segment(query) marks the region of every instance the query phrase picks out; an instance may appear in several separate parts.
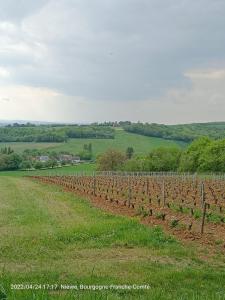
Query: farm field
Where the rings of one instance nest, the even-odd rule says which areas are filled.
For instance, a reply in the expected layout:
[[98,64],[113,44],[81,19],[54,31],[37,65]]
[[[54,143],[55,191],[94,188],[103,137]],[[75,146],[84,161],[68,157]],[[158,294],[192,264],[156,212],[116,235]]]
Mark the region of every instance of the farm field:
[[[221,245],[217,245],[213,254],[210,248],[197,246],[194,242],[184,244],[164,233],[159,226],[145,226],[139,223],[141,216],[126,217],[112,214],[96,207],[83,196],[65,190],[60,186],[40,182],[31,178],[3,176],[0,179],[0,235],[0,280],[2,295],[7,294],[8,299],[18,300],[73,299],[165,299],[225,299],[225,284],[224,255],[221,251]],[[104,285],[117,284],[149,284],[150,288],[146,290],[115,290],[96,292],[82,291],[10,290],[10,283],[27,283],[94,284]]]
[[147,153],[151,150],[160,146],[171,147],[178,146],[185,147],[186,143],[183,142],[171,141],[159,138],[142,136],[137,134],[129,133],[122,130],[115,130],[115,139],[81,139],[79,138],[75,139],[71,139],[66,143],[19,143],[0,143],[0,148],[4,148],[5,146],[9,146],[16,151],[21,152],[26,149],[45,149],[53,151],[67,151],[74,154],[78,154],[83,149],[83,145],[91,143],[93,149],[93,153],[95,157],[110,148],[114,148],[120,150],[125,151],[128,146],[132,146],[134,148],[135,154],[142,154]]
[[167,229],[173,229],[173,233],[181,235],[183,233],[183,238],[195,240],[200,238],[200,242],[206,242],[211,245],[220,244],[223,250],[225,243],[225,179],[221,177],[203,179],[193,175],[161,174],[156,175],[132,173],[129,176],[128,173],[104,172],[98,172],[93,175],[61,176],[33,177],[45,183],[51,183],[62,186],[76,193],[88,196],[98,201],[101,207],[105,207],[116,208],[116,211],[130,213],[132,209],[134,215],[139,215],[143,217],[147,223],[163,225]]

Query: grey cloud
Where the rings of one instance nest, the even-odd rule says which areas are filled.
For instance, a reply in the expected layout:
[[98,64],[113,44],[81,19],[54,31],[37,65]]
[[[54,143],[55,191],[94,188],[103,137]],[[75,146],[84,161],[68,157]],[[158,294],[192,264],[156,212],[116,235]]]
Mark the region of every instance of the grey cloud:
[[[0,54],[0,64],[13,68],[16,64],[11,80],[15,83],[47,87],[57,89],[68,95],[80,96],[89,99],[120,101],[150,99],[160,96],[172,87],[181,87],[190,85],[189,79],[184,76],[186,70],[208,66],[224,61],[225,45],[224,35],[225,21],[225,2],[218,0],[181,0],[63,0],[56,1],[21,1],[26,8],[23,12],[19,10],[8,16],[8,20],[15,19],[21,19],[21,25],[18,24],[16,45],[21,41],[28,47],[19,51],[16,47],[5,53]],[[7,11],[14,1],[9,1],[3,10]],[[10,43],[16,40],[15,36],[11,33]]]
[[18,22],[29,15],[34,13],[39,9],[45,4],[49,1],[47,0],[16,0],[18,1],[12,0],[2,0],[0,4],[0,19],[4,21],[13,21]]

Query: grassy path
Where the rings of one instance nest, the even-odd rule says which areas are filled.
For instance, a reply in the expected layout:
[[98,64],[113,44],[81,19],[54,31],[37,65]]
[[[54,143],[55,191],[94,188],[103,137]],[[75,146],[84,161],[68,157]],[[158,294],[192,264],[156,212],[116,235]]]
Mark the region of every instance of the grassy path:
[[[8,295],[8,299],[20,300],[69,299],[195,299],[225,299],[225,272],[222,258],[216,258],[209,262],[202,261],[193,248],[185,248],[173,239],[164,235],[160,228],[148,228],[140,224],[137,220],[124,217],[111,215],[91,206],[89,202],[70,193],[63,192],[59,187],[44,185],[26,178],[1,176],[0,181],[0,289]],[[28,290],[10,290],[10,284],[30,283],[89,284],[98,284],[102,285],[119,284],[150,284],[150,290],[116,290],[97,292]]]

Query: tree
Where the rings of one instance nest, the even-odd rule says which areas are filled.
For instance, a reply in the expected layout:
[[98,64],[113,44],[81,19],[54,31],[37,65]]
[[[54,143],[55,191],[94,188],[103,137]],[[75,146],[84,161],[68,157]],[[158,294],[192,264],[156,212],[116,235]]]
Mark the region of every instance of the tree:
[[83,151],[80,152],[79,155],[82,160],[91,160],[92,158],[92,144],[90,143],[88,144],[84,144],[83,147]]
[[88,145],[88,150],[91,154],[92,152],[92,144],[90,142]]
[[47,167],[48,168],[52,168],[58,165],[57,161],[55,159],[51,159],[49,160],[45,163],[46,168]]
[[63,165],[64,167],[67,163],[67,161],[63,160],[61,162],[62,167]]
[[34,168],[37,169],[42,169],[43,167],[43,163],[39,161],[38,161],[34,164]]
[[92,158],[92,154],[88,151],[81,151],[80,153],[79,151],[79,156],[81,160],[91,160]]
[[199,159],[199,162],[198,171],[208,172],[206,171],[219,172],[225,172],[225,140],[223,139],[224,140],[212,141],[206,148],[205,146],[204,150]]
[[111,149],[110,149],[104,153],[97,158],[97,169],[101,171],[113,171],[120,170],[123,166],[126,159],[125,155],[121,152],[117,150]]
[[31,169],[32,168],[32,164],[30,160],[25,160],[21,162],[19,168],[22,169],[26,170],[27,169]]
[[84,144],[83,146],[83,150],[86,151],[88,151],[88,144]]
[[84,144],[83,147],[84,151],[87,151],[92,152],[92,144],[90,143],[88,144]]
[[17,154],[12,153],[10,154],[1,154],[0,157],[0,170],[14,170],[18,169],[20,164],[22,160],[20,156]]
[[146,171],[176,171],[178,168],[181,154],[181,150],[180,149],[175,147],[173,148],[167,148],[161,147],[151,151],[147,157],[145,159],[143,165],[143,170]]
[[128,147],[126,150],[126,157],[129,159],[131,159],[134,153],[134,151],[133,147]]
[[132,158],[127,160],[126,161],[123,168],[124,171],[133,172],[135,172],[142,171],[143,167],[142,168],[143,161],[141,159],[133,158],[132,160]]
[[0,157],[0,171],[5,170],[7,170],[6,157],[6,155],[5,154],[1,154]]
[[181,157],[180,164],[180,168],[179,166],[180,171],[184,171],[184,172],[188,171],[191,172],[195,172],[200,169],[201,159],[202,156],[206,148],[211,145],[212,141],[208,138],[207,137],[203,137],[196,140],[190,144],[186,151],[184,151]]
[[1,148],[0,153],[5,154],[12,154],[14,152],[13,148],[12,150],[10,146],[8,147]]

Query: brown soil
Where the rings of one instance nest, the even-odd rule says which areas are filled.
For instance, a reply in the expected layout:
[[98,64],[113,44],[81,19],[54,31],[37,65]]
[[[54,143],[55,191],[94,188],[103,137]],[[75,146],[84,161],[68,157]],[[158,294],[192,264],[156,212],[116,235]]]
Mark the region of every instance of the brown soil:
[[[155,206],[154,209],[154,216],[145,216],[147,217],[140,216],[134,208],[123,205],[121,201],[116,202],[115,199],[112,203],[110,200],[105,200],[100,197],[91,195],[86,193],[77,192],[70,188],[63,187],[64,191],[70,192],[83,197],[87,199],[96,207],[102,209],[106,211],[114,214],[127,216],[132,217],[136,217],[143,224],[149,226],[156,226],[158,225],[162,227],[166,233],[176,237],[179,240],[186,244],[191,244],[196,245],[202,250],[207,249],[207,252],[213,255],[217,253],[221,254],[225,254],[225,224],[218,224],[208,223],[204,230],[203,234],[200,233],[201,223],[201,219],[199,222],[195,223],[191,230],[188,230],[182,227],[182,223],[184,225],[191,224],[192,220],[192,217],[182,213],[172,211],[168,208],[164,208]],[[155,212],[160,213],[162,212],[166,214],[165,220],[160,219],[156,217]],[[172,228],[171,223],[172,220],[179,220],[179,226]],[[207,257],[201,257],[204,258],[208,258],[208,254]]]

